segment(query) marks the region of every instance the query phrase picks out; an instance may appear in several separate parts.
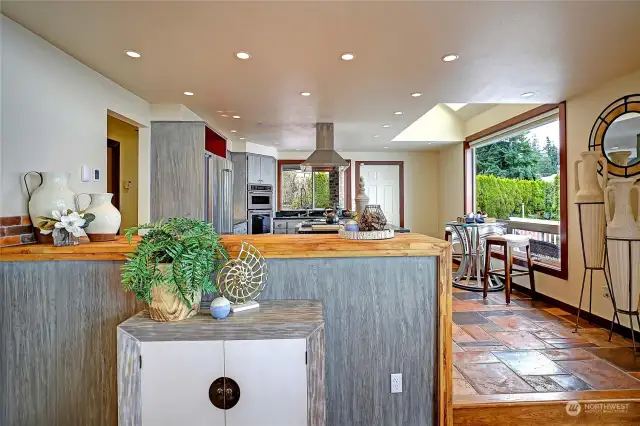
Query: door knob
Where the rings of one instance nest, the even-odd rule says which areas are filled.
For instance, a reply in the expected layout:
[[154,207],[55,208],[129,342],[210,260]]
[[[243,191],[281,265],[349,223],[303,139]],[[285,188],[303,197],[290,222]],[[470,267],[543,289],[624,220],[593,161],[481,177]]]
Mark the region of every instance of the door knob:
[[239,402],[240,396],[240,389],[237,383],[233,379],[225,377],[220,377],[211,384],[209,390],[209,399],[214,406],[220,409],[226,410],[234,407]]

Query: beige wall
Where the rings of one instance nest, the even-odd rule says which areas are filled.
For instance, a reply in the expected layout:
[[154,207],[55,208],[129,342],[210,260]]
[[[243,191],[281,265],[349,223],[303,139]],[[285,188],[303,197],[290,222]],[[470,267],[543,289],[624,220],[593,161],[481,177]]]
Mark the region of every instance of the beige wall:
[[[405,219],[405,226],[413,232],[421,233],[442,238],[439,222],[438,200],[439,196],[439,153],[435,151],[426,151],[424,152],[339,152],[343,158],[352,160],[352,167],[350,167],[352,186],[351,190],[352,198],[356,196],[355,167],[355,161],[404,161]],[[312,152],[279,152],[279,159],[306,159]]]
[[[591,91],[567,100],[567,182],[574,182],[573,163],[580,158],[580,152],[588,150],[589,135],[594,122],[603,109],[611,102],[622,96],[640,92],[640,71],[607,83]],[[544,274],[536,273],[537,291],[574,306],[578,306],[583,272],[583,264],[579,230],[572,186],[568,183],[568,245],[569,261],[567,282]],[[458,180],[458,176],[462,175],[463,161],[461,150],[455,154],[443,149],[440,153],[441,163],[440,213],[445,218],[462,209],[462,197],[449,197],[450,192],[458,190],[461,195],[463,182]],[[501,105],[482,114],[467,122],[467,134],[472,134],[533,108],[538,105],[515,106]],[[594,272],[593,311],[598,316],[610,319],[612,314],[611,301],[603,297],[604,278],[600,272]],[[628,324],[628,318],[621,316],[622,324]],[[584,297],[583,306],[588,306],[588,296]],[[527,280],[519,280],[524,286]]]
[[439,214],[440,238],[442,238],[444,231],[444,222],[454,220],[464,213],[464,202],[463,198],[464,188],[464,180],[462,163],[464,143],[460,142],[444,147],[440,150],[439,161]]
[[[138,177],[138,128],[132,125],[111,116],[107,116],[107,138],[120,142],[120,179],[119,183],[120,201],[120,212],[122,216],[121,230],[138,225],[138,190],[139,186]],[[131,185],[129,189],[125,189],[125,183],[130,181]]]

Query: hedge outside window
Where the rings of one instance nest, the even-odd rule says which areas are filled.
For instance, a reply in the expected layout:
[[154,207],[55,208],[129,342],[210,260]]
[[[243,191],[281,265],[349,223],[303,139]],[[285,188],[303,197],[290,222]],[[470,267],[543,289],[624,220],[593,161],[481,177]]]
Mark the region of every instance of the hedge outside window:
[[[280,160],[278,166],[278,210],[323,209],[331,206],[329,174],[329,170],[315,170],[312,172],[303,172],[300,167],[301,160]],[[347,203],[350,197],[350,168],[345,171],[340,173],[339,180],[340,180],[338,205],[342,207],[348,207]]]

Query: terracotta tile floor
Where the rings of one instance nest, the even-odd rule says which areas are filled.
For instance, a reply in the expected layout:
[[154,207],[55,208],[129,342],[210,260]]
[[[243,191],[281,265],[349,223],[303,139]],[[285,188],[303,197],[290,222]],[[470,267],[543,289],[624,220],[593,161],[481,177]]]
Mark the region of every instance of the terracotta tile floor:
[[631,340],[616,334],[608,341],[608,331],[582,320],[577,333],[573,333],[575,317],[561,309],[536,301],[521,293],[513,292],[511,305],[505,305],[504,293],[490,293],[488,298],[483,302],[481,293],[469,292],[453,288],[454,396],[601,390],[620,389],[640,389],[640,354],[634,357]]

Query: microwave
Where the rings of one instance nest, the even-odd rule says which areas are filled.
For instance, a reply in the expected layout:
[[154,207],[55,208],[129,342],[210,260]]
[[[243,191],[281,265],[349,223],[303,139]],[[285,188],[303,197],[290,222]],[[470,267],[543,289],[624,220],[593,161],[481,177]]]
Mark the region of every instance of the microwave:
[[257,184],[250,184],[248,187],[248,197],[247,210],[273,210],[274,205],[273,192],[273,188],[271,185]]

